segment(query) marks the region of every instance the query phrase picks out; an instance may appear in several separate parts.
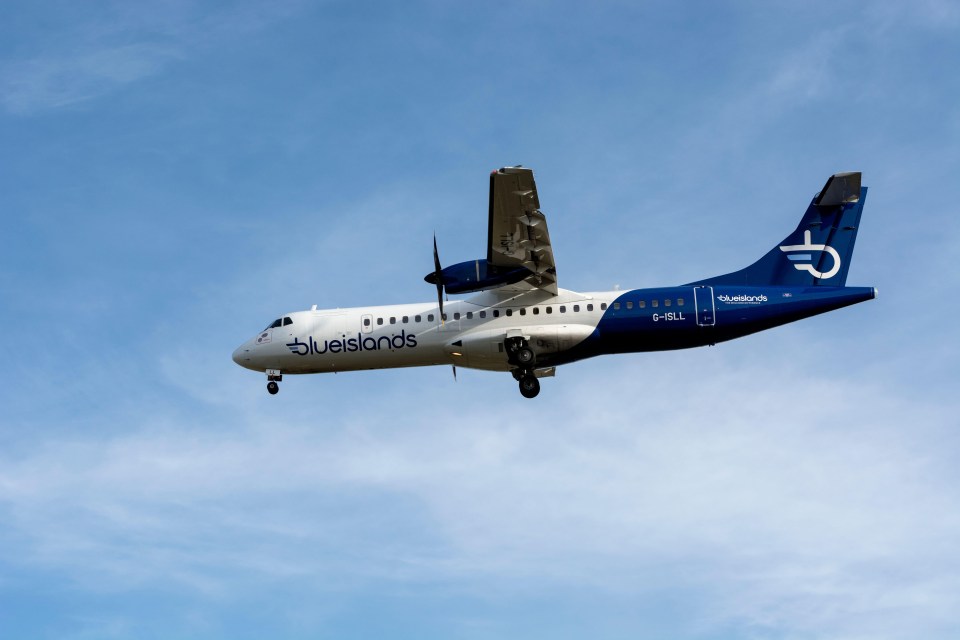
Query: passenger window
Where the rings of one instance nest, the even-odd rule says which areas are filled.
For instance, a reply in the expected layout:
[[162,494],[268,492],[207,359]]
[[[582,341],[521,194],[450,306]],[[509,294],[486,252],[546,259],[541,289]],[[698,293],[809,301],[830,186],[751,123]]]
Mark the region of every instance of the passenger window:
[[591,303],[587,305],[587,311],[592,312],[594,309],[594,307],[592,303]]
[[444,314],[441,314],[443,322],[444,320],[445,322],[448,318],[448,316],[446,313],[442,313]]
[[546,308],[546,312],[547,314],[551,314],[553,311],[551,306],[547,306]]
[[613,304],[613,309],[615,310],[619,310],[621,307],[620,303],[616,302],[614,303]]
[[652,303],[652,307],[656,308],[657,307],[659,306],[659,301],[657,300],[653,300]]
[[428,322],[433,322],[435,317],[433,314],[428,314],[427,318],[428,320]]
[[626,308],[629,309],[633,309],[633,305],[634,306],[632,301],[628,301],[627,303],[626,301]]
[[519,313],[521,316],[526,315],[526,310],[525,308],[521,308],[519,311]]
[[607,308],[607,303],[601,303],[600,308],[602,310],[606,310]]
[[403,316],[402,319],[402,323],[408,323],[409,321],[409,317],[407,316]]
[[664,300],[664,306],[669,307],[670,307],[672,303],[671,298],[670,300],[669,298]]
[[284,318],[283,319],[283,326],[287,326],[291,324],[292,324],[292,322],[291,318],[287,317],[286,317]]
[[467,312],[466,317],[466,319],[470,320],[473,319],[473,312]]
[[682,298],[678,298],[677,301],[678,306],[683,306],[684,303],[684,299]]
[[498,318],[500,315],[500,314],[499,310],[495,310],[497,309],[493,310],[493,316],[494,318]]
[[646,307],[646,301],[642,300],[638,303],[639,308],[641,308],[641,309]]
[[378,317],[377,320],[377,325],[383,325],[383,318]]
[[363,326],[368,327],[372,324],[371,323],[370,318],[364,318],[363,321]]
[[480,313],[479,311],[479,317],[482,319],[486,317],[486,313],[485,311],[481,311]]
[[562,305],[559,308],[559,312],[561,313],[565,313],[566,311],[566,307]]
[[390,320],[390,324],[395,324],[396,322],[396,317],[390,317],[389,322]]
[[461,315],[459,312],[455,312],[454,316],[454,320],[460,320]]
[[573,312],[577,313],[581,310],[580,309],[579,305],[573,305]]
[[506,315],[507,317],[511,317],[513,314],[513,310],[509,308],[507,309],[506,310]]
[[422,316],[420,315],[416,315],[415,318],[414,317],[416,323],[420,323],[422,320]]
[[539,315],[540,311],[540,308],[538,307],[534,307],[533,310],[533,314],[535,315]]

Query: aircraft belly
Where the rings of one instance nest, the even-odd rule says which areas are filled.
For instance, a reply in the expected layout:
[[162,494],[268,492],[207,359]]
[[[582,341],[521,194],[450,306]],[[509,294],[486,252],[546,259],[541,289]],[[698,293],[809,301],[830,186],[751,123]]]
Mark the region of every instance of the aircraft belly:
[[[828,288],[824,287],[792,288],[716,287],[716,306],[715,323],[707,325],[701,324],[696,314],[675,306],[671,312],[665,312],[662,306],[657,312],[648,307],[642,312],[636,309],[632,313],[623,309],[605,314],[595,334],[575,348],[550,360],[559,364],[604,354],[671,350],[709,345],[730,340],[873,298],[876,292],[871,288],[861,287]],[[630,292],[650,298],[650,293]]]
[[718,298],[722,304],[718,308],[717,319],[716,342],[726,341],[868,300],[875,297],[875,289],[865,287],[757,288],[746,290],[742,287],[723,289],[718,287]]
[[594,326],[577,324],[562,324],[527,326],[509,326],[502,323],[499,328],[493,329],[476,330],[461,334],[456,341],[447,347],[448,352],[460,354],[457,364],[471,368],[498,371],[509,371],[517,366],[509,363],[504,347],[504,342],[508,335],[515,333],[528,341],[536,356],[538,363],[547,363],[558,354],[570,349],[584,340],[594,332]]

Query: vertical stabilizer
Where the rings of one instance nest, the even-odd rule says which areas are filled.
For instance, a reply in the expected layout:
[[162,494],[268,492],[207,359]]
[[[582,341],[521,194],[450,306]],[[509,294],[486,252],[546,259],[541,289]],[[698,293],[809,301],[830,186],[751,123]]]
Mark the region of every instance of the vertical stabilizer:
[[802,286],[844,286],[845,284],[865,200],[867,188],[861,186],[861,172],[837,173],[830,177],[821,191],[813,198],[797,228],[781,242],[756,262],[741,270],[692,283],[693,285]]

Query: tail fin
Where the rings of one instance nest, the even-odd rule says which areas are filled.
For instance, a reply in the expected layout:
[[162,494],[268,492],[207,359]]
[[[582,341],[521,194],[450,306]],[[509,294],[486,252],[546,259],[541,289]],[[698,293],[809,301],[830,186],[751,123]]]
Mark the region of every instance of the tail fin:
[[844,286],[845,284],[867,191],[866,187],[861,187],[861,172],[837,173],[828,179],[823,189],[814,197],[796,230],[754,264],[738,271],[692,283],[692,285],[744,285],[807,286]]

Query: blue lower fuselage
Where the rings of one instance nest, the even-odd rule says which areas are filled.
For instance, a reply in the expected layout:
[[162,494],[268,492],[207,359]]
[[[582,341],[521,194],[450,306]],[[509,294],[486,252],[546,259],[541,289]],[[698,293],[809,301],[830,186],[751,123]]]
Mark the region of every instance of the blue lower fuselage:
[[547,357],[544,364],[553,366],[605,354],[670,350],[711,345],[875,298],[877,289],[870,287],[684,286],[626,291],[612,302],[605,311],[593,334],[570,350]]

